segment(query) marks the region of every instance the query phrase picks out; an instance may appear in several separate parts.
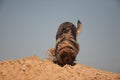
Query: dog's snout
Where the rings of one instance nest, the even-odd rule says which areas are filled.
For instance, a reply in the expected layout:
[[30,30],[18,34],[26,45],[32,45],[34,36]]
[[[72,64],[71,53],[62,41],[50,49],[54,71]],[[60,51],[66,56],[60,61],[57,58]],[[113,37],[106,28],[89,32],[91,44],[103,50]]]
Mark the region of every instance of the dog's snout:
[[66,54],[62,54],[61,57],[61,59],[66,59],[64,58],[68,56]]

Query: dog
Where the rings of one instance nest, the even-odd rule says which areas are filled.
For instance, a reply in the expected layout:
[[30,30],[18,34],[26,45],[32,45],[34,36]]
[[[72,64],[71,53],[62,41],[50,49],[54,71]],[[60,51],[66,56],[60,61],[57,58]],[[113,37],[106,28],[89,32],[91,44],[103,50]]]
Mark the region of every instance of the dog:
[[49,51],[51,55],[52,56],[53,56],[52,62],[53,61],[55,63],[56,63],[61,66],[63,66],[67,64],[72,65],[72,66],[76,64],[74,62],[76,59],[76,57],[80,49],[79,42],[78,44],[77,39],[78,33],[79,35],[82,30],[82,25],[80,21],[78,19],[77,28],[73,23],[69,22],[65,22],[60,25],[57,32],[56,37],[56,43],[55,48],[51,48]]

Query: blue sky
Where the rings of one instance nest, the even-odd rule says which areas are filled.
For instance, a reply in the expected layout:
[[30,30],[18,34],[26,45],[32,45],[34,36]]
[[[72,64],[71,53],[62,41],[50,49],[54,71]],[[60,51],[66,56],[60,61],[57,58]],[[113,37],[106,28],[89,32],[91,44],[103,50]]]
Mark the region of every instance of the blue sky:
[[0,60],[18,59],[29,56],[34,55],[38,56],[42,59],[46,59],[47,51],[50,48],[55,46],[55,36],[59,25],[64,22],[67,21],[71,22],[76,25],[78,19],[82,22],[83,26],[83,30],[81,34],[78,37],[78,41],[80,45],[80,51],[77,57],[77,62],[83,64],[100,69],[102,69],[108,71],[120,73],[120,42],[120,1],[118,0],[65,0],[14,0],[0,0]]

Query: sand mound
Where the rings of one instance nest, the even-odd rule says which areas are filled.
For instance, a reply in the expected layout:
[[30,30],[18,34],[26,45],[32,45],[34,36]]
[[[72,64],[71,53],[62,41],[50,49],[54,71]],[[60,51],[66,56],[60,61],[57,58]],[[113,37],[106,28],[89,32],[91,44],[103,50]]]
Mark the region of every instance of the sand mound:
[[0,63],[0,80],[120,80],[120,74],[117,74],[113,73],[100,70],[99,70],[89,67],[86,66],[81,64],[77,64],[74,66],[66,65],[63,67],[58,66],[60,65],[55,64],[51,61],[47,60],[42,60],[37,57],[33,56],[31,57],[25,58],[20,60],[16,60],[2,61]]

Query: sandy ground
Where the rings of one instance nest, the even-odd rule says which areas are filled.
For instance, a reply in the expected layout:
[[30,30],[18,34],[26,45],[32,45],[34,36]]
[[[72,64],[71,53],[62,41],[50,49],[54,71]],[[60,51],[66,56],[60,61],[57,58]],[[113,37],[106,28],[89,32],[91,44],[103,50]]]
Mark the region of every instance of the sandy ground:
[[37,57],[33,56],[30,57],[18,60],[12,60],[4,61],[0,61],[0,80],[120,80],[120,74],[119,74],[108,72],[101,70],[100,70],[90,67],[80,64],[76,64],[75,66],[65,65],[64,67],[60,67],[59,65],[53,63],[52,61],[48,60],[42,60]]

